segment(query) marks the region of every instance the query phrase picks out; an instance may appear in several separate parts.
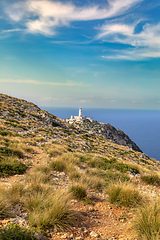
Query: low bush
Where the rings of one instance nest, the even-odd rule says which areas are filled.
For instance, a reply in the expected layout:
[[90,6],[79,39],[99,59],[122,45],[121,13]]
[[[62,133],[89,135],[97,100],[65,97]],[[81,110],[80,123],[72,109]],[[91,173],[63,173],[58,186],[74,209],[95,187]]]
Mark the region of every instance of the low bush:
[[118,163],[118,162],[114,164],[114,168],[119,171],[123,173],[128,172],[126,171],[130,171],[136,174],[140,173],[139,172],[138,168],[131,166],[128,165],[123,163]]
[[160,202],[158,199],[157,201],[151,202],[148,204],[143,204],[138,210],[136,218],[135,217],[133,225],[137,233],[139,238],[137,239],[146,240],[159,240],[160,238]]
[[10,158],[7,158],[0,160],[0,176],[11,176],[17,174],[22,174],[26,171],[27,167],[26,165],[19,161],[15,159]]
[[128,207],[133,207],[141,203],[143,199],[139,192],[135,189],[133,185],[128,183],[122,183],[118,182],[120,183],[112,183],[108,186],[107,191],[108,196],[109,194],[109,201],[112,203],[116,203],[119,207],[120,205]]
[[17,149],[15,149],[7,147],[2,146],[1,148],[0,146],[0,152],[1,156],[8,157],[14,157],[23,158],[24,156],[23,152],[21,150]]
[[149,184],[154,185],[160,186],[160,177],[156,174],[152,173],[154,174],[146,175],[141,175],[141,177],[142,181],[143,181]]
[[117,162],[118,161],[114,158],[109,159],[100,157],[98,156],[90,158],[87,159],[86,157],[86,161],[87,165],[93,168],[96,168],[104,170],[117,170],[122,173],[127,173],[125,172],[130,171],[136,174],[140,173],[139,172],[139,169],[135,166],[131,166],[123,163]]
[[26,240],[37,240],[36,236],[35,238],[35,233],[31,230],[27,228],[23,227],[18,226],[20,225],[13,224],[9,224],[2,228],[0,228],[0,239],[3,240],[23,240],[21,239]]
[[76,199],[80,200],[84,200],[87,196],[86,188],[84,186],[77,184],[78,185],[74,185],[70,187],[69,192],[71,192]]
[[0,135],[3,136],[12,136],[12,132],[8,131],[1,131],[0,129]]
[[106,172],[106,173],[104,177],[104,181],[106,185],[110,184],[112,182],[120,182],[118,181],[122,182],[125,182],[130,180],[129,175],[128,177],[125,173],[110,171]]

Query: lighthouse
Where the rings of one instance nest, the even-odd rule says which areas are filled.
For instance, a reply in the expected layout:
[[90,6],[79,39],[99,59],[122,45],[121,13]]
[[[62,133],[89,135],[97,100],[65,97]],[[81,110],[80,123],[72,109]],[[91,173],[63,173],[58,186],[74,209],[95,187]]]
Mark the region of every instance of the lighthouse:
[[82,117],[82,108],[80,106],[79,111],[79,117]]

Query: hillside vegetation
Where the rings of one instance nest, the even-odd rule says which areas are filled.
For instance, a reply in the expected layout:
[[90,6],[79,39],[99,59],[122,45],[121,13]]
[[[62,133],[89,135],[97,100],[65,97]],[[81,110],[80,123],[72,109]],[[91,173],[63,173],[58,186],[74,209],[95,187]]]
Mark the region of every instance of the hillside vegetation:
[[[65,123],[57,117],[39,108],[32,103],[28,103],[27,101],[0,94],[0,228],[0,239],[13,239],[14,232],[16,232],[17,239],[24,234],[23,239],[108,239],[138,240],[141,239],[153,240],[160,239],[160,226],[159,221],[160,217],[159,190],[160,184],[159,163],[155,159],[151,159],[137,148],[137,152],[129,146],[118,145],[109,139],[100,131],[101,125],[97,122],[72,126]],[[121,133],[122,137],[128,139],[124,133]]]

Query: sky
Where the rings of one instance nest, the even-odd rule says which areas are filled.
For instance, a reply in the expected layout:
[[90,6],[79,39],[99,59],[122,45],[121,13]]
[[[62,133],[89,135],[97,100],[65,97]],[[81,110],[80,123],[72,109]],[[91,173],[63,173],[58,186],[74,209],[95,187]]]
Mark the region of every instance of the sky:
[[160,110],[160,0],[46,0],[0,0],[0,92],[9,95],[31,101],[40,106],[65,107],[109,108],[112,109],[151,109]]

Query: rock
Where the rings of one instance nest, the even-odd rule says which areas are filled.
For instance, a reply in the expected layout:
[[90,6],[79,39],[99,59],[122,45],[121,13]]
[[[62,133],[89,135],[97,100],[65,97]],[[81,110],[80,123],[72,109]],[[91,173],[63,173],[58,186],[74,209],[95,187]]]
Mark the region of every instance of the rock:
[[127,146],[132,149],[136,151],[142,152],[142,150],[130,139],[128,135],[126,135],[123,131],[119,130],[118,130],[114,127],[108,123],[109,124],[103,124],[105,123],[101,124],[101,135],[105,137],[106,139],[110,140],[115,143],[120,145]]
[[94,207],[90,206],[89,209],[90,212],[93,212],[94,211]]
[[68,235],[66,232],[65,234],[61,236],[61,239],[67,239]]
[[69,236],[66,232],[65,234],[61,236],[61,239],[68,239],[69,240],[73,239],[73,235]]
[[2,222],[3,227],[4,226],[7,225],[10,221],[11,220],[6,220],[5,218]]
[[81,231],[84,232],[88,231],[87,230],[86,227],[81,227]]
[[143,152],[140,156],[140,158],[148,160],[149,158],[150,160],[149,156],[144,153]]
[[96,238],[100,236],[100,235],[93,231],[90,233],[90,237]]
[[36,233],[35,236],[36,236],[38,240],[47,240],[49,238],[45,237],[42,233]]

